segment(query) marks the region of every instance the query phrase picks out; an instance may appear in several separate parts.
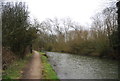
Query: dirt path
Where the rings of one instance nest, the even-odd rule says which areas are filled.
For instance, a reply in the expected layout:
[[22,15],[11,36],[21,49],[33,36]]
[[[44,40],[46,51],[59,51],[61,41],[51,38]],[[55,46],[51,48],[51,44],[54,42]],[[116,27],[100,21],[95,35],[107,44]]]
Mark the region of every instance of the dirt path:
[[24,70],[23,69],[22,79],[41,79],[42,77],[42,65],[40,57],[40,55],[37,51],[33,51],[33,55],[30,61],[26,66]]

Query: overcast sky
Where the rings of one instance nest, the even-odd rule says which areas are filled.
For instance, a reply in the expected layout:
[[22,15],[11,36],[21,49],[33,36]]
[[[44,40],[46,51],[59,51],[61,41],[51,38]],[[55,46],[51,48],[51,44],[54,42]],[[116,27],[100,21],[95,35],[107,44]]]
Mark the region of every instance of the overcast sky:
[[[27,2],[28,8],[29,6],[30,15],[32,18],[36,18],[40,21],[42,21],[46,19],[47,18],[52,18],[56,17],[59,18],[70,17],[71,19],[80,23],[83,25],[89,24],[88,25],[91,23],[91,19],[89,19],[97,13],[102,11],[101,10],[108,6],[108,3],[114,0],[17,0],[18,1],[23,1]],[[13,0],[15,1],[17,1],[15,0]]]

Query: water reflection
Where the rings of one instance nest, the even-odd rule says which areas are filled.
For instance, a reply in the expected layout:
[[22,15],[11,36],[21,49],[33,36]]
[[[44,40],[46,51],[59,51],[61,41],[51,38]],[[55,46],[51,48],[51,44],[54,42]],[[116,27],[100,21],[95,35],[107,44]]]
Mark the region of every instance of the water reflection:
[[117,79],[118,77],[118,65],[117,61],[102,59],[97,58],[93,57],[83,56],[74,55],[62,53],[51,52],[47,52],[47,54],[49,58],[49,60],[53,67],[57,73],[60,79]]

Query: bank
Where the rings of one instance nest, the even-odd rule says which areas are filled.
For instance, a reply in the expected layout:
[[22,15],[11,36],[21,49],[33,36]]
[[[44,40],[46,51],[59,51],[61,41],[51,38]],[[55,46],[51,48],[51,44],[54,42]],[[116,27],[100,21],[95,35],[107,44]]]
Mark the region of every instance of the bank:
[[38,52],[41,54],[41,58],[43,66],[43,72],[42,70],[43,78],[44,79],[50,79],[59,80],[59,79],[56,73],[49,62],[48,61],[46,54],[43,52]]

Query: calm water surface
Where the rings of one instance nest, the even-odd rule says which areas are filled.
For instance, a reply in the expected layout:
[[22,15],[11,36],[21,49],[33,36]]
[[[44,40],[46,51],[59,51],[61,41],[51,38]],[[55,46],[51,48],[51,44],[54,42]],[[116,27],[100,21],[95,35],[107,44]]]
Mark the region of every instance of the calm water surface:
[[63,53],[49,52],[45,53],[48,55],[48,59],[52,66],[56,72],[59,78],[62,79],[117,79],[118,77],[118,62],[113,60],[104,59],[100,59],[95,57],[83,56],[69,54]]

